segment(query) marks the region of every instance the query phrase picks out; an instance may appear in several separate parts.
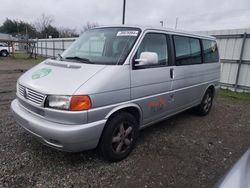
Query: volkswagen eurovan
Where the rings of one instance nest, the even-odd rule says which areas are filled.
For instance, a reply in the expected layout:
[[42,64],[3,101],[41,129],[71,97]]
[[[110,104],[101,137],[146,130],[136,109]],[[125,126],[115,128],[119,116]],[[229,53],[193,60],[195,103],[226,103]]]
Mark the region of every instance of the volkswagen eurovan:
[[217,45],[214,37],[160,28],[125,26],[120,26],[95,28],[85,32],[65,51],[56,59],[47,59],[23,74],[17,81],[16,99],[12,101],[11,108],[16,122],[44,144],[57,149],[72,152],[92,149],[98,147],[105,158],[111,161],[121,160],[128,156],[135,145],[139,130],[188,109],[193,108],[201,115],[207,115],[211,108],[214,97],[219,88],[220,72],[220,65]]

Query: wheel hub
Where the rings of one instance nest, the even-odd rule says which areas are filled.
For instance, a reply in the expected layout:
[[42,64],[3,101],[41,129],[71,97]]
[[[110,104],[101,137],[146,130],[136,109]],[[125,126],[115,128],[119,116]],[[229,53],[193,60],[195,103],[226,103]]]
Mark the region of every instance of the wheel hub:
[[123,123],[121,124],[120,124],[114,132],[112,139],[112,144],[113,150],[117,153],[121,153],[126,151],[130,146],[132,142],[133,138],[133,130],[132,126]]

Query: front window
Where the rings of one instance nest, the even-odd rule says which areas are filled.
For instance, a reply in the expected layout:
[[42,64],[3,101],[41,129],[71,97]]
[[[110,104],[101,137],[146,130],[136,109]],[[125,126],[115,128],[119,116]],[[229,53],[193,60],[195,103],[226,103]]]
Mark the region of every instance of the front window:
[[102,64],[112,65],[123,64],[125,60],[133,46],[141,31],[137,28],[127,28],[115,27],[113,28],[99,28],[90,30],[83,33],[62,55],[62,60],[66,59],[70,61],[76,61],[85,63]]
[[136,53],[135,58],[135,59],[139,59],[142,52],[153,52],[157,54],[158,56],[158,64],[151,66],[160,66],[164,65],[164,66],[168,65],[168,50],[167,37],[165,34],[155,33],[149,33],[147,34],[146,34],[139,47]]

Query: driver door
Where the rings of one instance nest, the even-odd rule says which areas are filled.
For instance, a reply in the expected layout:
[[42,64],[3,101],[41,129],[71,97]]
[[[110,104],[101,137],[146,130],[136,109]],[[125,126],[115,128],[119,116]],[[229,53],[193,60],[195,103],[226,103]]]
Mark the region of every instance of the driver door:
[[[173,79],[171,73],[171,71],[173,68],[171,64],[170,51],[170,42],[168,34],[153,32],[147,32],[144,36],[141,42],[133,59],[133,68],[131,72],[131,96],[132,100],[140,106],[142,110],[143,116],[143,120],[142,124],[145,125],[165,117],[171,109],[173,101],[173,97],[171,93]],[[136,64],[135,59],[139,59],[142,52],[152,52],[157,54],[158,58],[158,63],[150,65],[142,65]]]

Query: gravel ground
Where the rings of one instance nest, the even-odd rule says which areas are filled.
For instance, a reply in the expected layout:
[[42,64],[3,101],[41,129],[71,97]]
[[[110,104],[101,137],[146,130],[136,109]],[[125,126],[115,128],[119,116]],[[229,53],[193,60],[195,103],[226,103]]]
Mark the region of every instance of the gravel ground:
[[237,160],[248,148],[250,144],[250,103],[239,101],[228,98],[217,98],[210,114],[205,117],[199,117],[189,112],[185,112],[141,131],[136,148],[126,160],[116,163],[110,163],[103,161],[95,150],[79,153],[67,153],[58,151],[42,145],[26,132],[16,125],[11,115],[10,108],[10,103],[15,97],[15,84],[18,77],[26,70],[35,65],[24,61],[16,61],[9,58],[0,58],[0,187],[186,187],[212,187],[218,180]]

